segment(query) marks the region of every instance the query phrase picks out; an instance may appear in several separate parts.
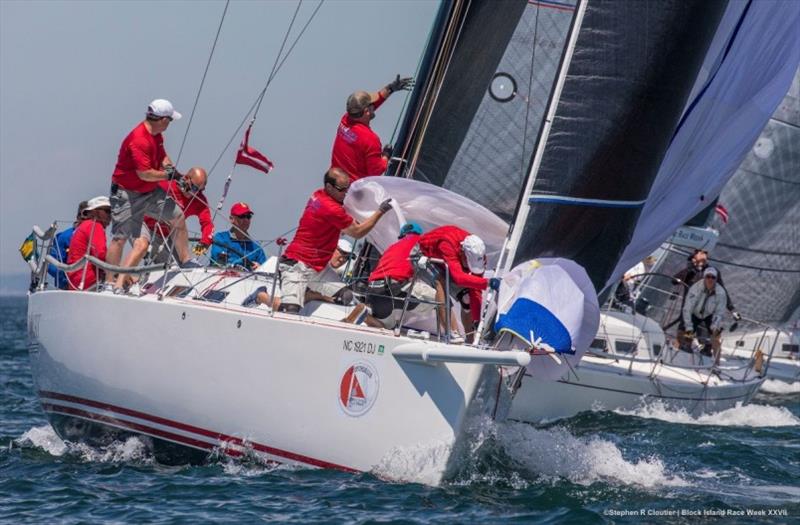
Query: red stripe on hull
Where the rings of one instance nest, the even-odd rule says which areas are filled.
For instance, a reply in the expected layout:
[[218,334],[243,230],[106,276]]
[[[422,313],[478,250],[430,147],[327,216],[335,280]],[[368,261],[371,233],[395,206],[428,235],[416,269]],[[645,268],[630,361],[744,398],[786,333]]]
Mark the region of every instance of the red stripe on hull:
[[[240,438],[194,426],[138,411],[88,399],[56,392],[39,390],[40,397],[66,401],[137,418],[211,438],[221,442],[235,444],[289,460],[321,468],[326,468],[356,473],[360,471],[355,469],[268,446],[263,444],[252,442],[246,442]],[[200,448],[213,447],[207,443],[182,436],[140,425],[153,431],[169,434],[181,439],[196,441],[204,445]],[[108,418],[120,424],[131,425],[139,425],[135,423]],[[56,407],[60,410],[69,408],[42,402],[43,406]],[[91,418],[108,417],[81,411],[85,414],[91,414]]]

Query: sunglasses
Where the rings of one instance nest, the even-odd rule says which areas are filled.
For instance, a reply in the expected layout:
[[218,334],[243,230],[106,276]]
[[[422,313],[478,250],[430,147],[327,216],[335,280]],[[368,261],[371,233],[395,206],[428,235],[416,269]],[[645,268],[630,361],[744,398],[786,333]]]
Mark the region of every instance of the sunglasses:
[[202,187],[194,184],[195,183],[190,183],[188,186],[188,190],[192,193],[197,193],[204,190],[205,187],[203,185]]
[[245,219],[250,220],[253,216],[253,214],[251,213],[247,213],[245,214],[234,216],[241,219]]
[[705,276],[705,279],[708,279],[714,280],[718,279],[714,276],[712,275],[709,275]]
[[349,186],[344,187],[340,187],[334,184],[329,182],[329,183],[332,187],[338,191],[342,192],[347,193],[349,189]]

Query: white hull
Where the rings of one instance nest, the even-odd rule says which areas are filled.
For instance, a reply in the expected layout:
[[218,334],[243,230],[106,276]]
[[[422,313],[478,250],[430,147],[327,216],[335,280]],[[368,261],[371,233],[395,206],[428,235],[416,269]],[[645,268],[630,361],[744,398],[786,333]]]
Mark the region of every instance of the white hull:
[[[763,352],[765,361],[768,354],[773,351],[766,373],[766,378],[779,380],[788,383],[800,382],[800,355],[796,350],[798,342],[797,335],[793,335],[787,332],[769,328],[765,330],[756,330],[742,334],[733,334],[723,340],[723,358],[729,363],[743,362],[752,359],[757,348]],[[795,348],[794,353],[786,350],[791,347]]]
[[[334,321],[276,314],[273,318],[265,310],[217,305],[189,299],[117,296],[107,293],[45,291],[32,294],[29,301],[30,352],[35,380],[44,410],[65,439],[81,439],[94,427],[126,430],[199,451],[219,449],[233,457],[254,449],[269,460],[354,471],[369,471],[400,449],[444,443],[447,455],[433,480],[446,476],[457,466],[457,449],[470,411],[492,410],[497,389],[497,367],[480,364],[452,363],[424,364],[393,357],[392,352],[410,341],[386,331],[368,330]],[[348,398],[352,383],[343,389],[352,366],[361,373],[361,393]],[[486,387],[488,403],[475,401],[481,387]],[[437,343],[416,341],[431,348],[453,348]]]
[[556,383],[539,381],[528,376],[524,377],[520,388],[515,395],[509,415],[510,419],[535,423],[545,420],[569,417],[588,410],[630,410],[647,403],[660,403],[672,409],[681,409],[692,415],[720,411],[749,402],[763,382],[764,378],[758,378],[742,383],[725,381],[707,371],[679,370],[661,366],[655,378],[649,375],[652,365],[635,364],[632,372],[628,373],[628,363],[586,356],[574,373]]
[[591,352],[584,356],[579,365],[556,382],[542,382],[528,375],[524,376],[513,400],[509,415],[511,419],[535,423],[545,420],[569,417],[587,410],[631,410],[645,403],[656,403],[694,415],[724,410],[749,401],[764,381],[747,363],[734,370],[722,368],[716,373],[712,372],[710,358],[673,349],[658,324],[644,316],[615,311],[607,311],[602,314],[601,326]]

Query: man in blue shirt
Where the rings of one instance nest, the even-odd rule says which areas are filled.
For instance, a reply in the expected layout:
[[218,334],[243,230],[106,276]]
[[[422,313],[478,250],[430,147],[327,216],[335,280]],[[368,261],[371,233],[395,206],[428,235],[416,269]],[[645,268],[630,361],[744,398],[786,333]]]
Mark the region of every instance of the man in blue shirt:
[[[76,227],[84,217],[84,212],[88,205],[88,201],[80,201],[75,221],[71,227],[61,232],[57,233],[49,253],[55,259],[63,263],[67,262],[69,250],[69,246]],[[53,264],[48,264],[48,274],[53,277],[56,287],[60,289],[68,289],[68,281],[65,273],[57,268]]]
[[210,256],[212,262],[221,266],[241,266],[251,270],[255,270],[266,261],[266,256],[262,248],[248,236],[248,232],[253,214],[247,203],[239,202],[233,205],[230,212],[230,222],[232,226],[230,230],[218,232],[213,236],[212,245]]

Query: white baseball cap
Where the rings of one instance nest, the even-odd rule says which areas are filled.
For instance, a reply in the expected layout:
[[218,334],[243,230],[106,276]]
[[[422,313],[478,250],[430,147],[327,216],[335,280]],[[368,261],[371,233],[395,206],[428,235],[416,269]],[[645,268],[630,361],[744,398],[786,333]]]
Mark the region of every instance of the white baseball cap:
[[711,276],[717,279],[718,275],[718,271],[713,267],[709,267],[704,270],[703,274],[704,278],[706,276]]
[[162,99],[154,99],[148,106],[147,113],[159,117],[170,117],[174,120],[179,120],[182,116],[179,112],[175,111],[172,104],[168,100]]
[[87,211],[105,207],[111,208],[110,199],[106,196],[98,196],[89,200],[85,209]]
[[339,251],[346,255],[351,254],[353,250],[353,246],[351,242],[346,239],[339,239],[338,244],[337,242],[337,247]]
[[478,275],[484,274],[486,268],[485,247],[484,241],[476,235],[468,235],[461,243],[462,249],[466,257],[468,267],[471,273]]

